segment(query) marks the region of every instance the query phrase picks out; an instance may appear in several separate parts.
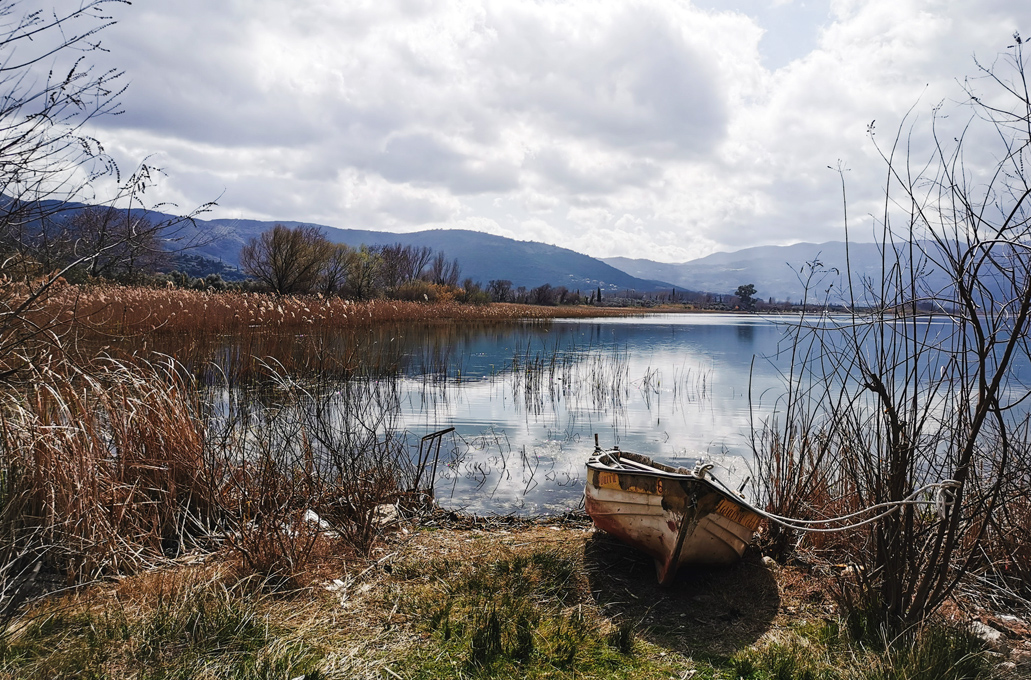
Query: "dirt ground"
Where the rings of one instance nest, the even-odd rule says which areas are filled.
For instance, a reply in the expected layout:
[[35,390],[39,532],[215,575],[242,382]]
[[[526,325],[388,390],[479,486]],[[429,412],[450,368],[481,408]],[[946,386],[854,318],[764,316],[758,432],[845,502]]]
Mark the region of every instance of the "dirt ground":
[[[692,658],[726,657],[768,636],[774,636],[804,624],[838,619],[832,589],[840,575],[833,568],[801,562],[787,566],[772,564],[751,547],[740,562],[729,566],[682,568],[673,586],[659,587],[652,560],[609,535],[595,529],[585,514],[553,519],[481,518],[451,515],[418,527],[409,525],[395,532],[377,555],[379,565],[388,572],[391,561],[434,556],[482,561],[531,547],[551,547],[574,555],[581,561],[585,601],[593,602],[604,616],[612,621],[635,620],[639,636],[660,647]],[[942,614],[957,621],[978,621],[999,634],[991,645],[1022,670],[1031,671],[1031,610],[1024,615],[984,611],[969,602],[951,602]]]
[[772,629],[798,621],[800,617],[833,617],[835,609],[827,591],[800,567],[770,568],[756,551],[749,550],[742,561],[731,566],[682,569],[673,586],[661,587],[657,584],[652,560],[605,533],[595,530],[587,517],[533,521],[461,518],[455,522],[442,522],[439,531],[435,526],[399,530],[379,552],[378,560],[387,570],[391,561],[434,556],[483,561],[531,547],[556,549],[575,556],[582,566],[584,600],[595,604],[603,615],[611,621],[633,619],[641,636],[660,646],[687,656],[707,655],[726,656],[755,642]]

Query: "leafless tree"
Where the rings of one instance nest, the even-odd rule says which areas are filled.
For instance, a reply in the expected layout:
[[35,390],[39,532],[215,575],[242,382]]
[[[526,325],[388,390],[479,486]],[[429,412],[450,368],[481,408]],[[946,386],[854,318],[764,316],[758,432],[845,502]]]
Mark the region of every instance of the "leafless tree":
[[[100,204],[130,211],[132,226],[122,231],[126,238],[148,242],[147,250],[168,249],[171,242],[187,236],[179,230],[207,205],[184,217],[143,223],[143,196],[158,171],[145,163],[125,178],[99,141],[90,135],[86,127],[98,117],[120,113],[118,98],[124,88],[121,70],[97,70],[90,62],[91,53],[103,50],[99,40],[101,32],[115,22],[108,11],[129,3],[124,0],[86,0],[71,9],[26,10],[20,2],[0,3],[0,378],[11,378],[43,345],[59,342],[40,306],[62,277],[106,258],[125,245],[116,239],[90,244],[72,238],[69,221],[86,204]],[[99,192],[102,178],[109,189]]]
[[292,229],[278,224],[271,229],[249,240],[240,252],[240,266],[246,273],[280,295],[313,292],[318,284],[332,251],[332,246],[318,228],[299,226]]
[[344,294],[354,299],[361,300],[373,298],[377,294],[381,255],[378,249],[372,248],[362,245],[356,250],[350,262]]
[[509,302],[512,296],[512,281],[508,280],[489,280],[487,289],[491,297],[491,300],[495,302]]
[[346,285],[349,273],[354,265],[354,260],[357,256],[356,252],[345,244],[333,244],[330,248],[319,281],[320,292],[327,296],[337,295],[343,291]]
[[0,4],[0,99],[0,196],[4,197],[0,210],[6,244],[14,249],[33,240],[43,222],[66,208],[67,200],[89,198],[93,181],[118,171],[98,141],[84,132],[84,127],[96,117],[119,112],[118,96],[123,90],[121,72],[112,70],[99,72],[90,66],[84,54],[101,49],[97,34],[114,22],[106,13],[110,4],[128,4],[115,0],[94,0],[68,12],[23,11],[18,2]]
[[443,252],[438,252],[433,258],[426,276],[429,281],[437,285],[457,286],[460,278],[460,266],[457,259],[449,261]]
[[[906,124],[882,151],[887,171],[885,202],[878,220],[884,267],[880,277],[852,280],[844,303],[852,312],[841,324],[802,322],[797,329],[792,378],[799,401],[779,431],[778,445],[758,452],[772,488],[798,474],[801,455],[810,450],[810,495],[816,517],[835,514],[846,500],[853,508],[874,507],[894,509],[851,532],[837,549],[862,566],[859,580],[843,591],[853,613],[860,612],[891,632],[900,632],[930,616],[972,573],[987,573],[1029,551],[1025,528],[1020,525],[1029,508],[1026,495],[1028,406],[1027,366],[1031,357],[1031,184],[1025,170],[1031,145],[1031,109],[1021,39],[1017,36],[1003,62],[979,68],[981,77],[964,82],[972,115],[960,128],[936,110],[924,145],[918,127]],[[967,161],[976,154],[979,164],[992,157],[997,163],[990,173],[975,175]],[[947,285],[931,285],[944,276]]]
[[145,213],[102,206],[90,206],[74,214],[70,221],[69,239],[71,250],[66,260],[73,261],[89,256],[82,269],[91,277],[115,279],[125,282],[131,282],[144,272],[151,272],[168,262],[170,254],[161,238],[161,231]]
[[530,303],[542,306],[554,306],[558,304],[558,300],[559,290],[553,287],[549,284],[543,284],[535,288],[530,291]]
[[426,246],[418,247],[398,243],[393,245],[384,246],[379,249],[381,260],[380,276],[382,285],[388,289],[392,289],[419,278],[430,262],[433,250]]
[[121,73],[113,71],[96,72],[85,59],[87,53],[101,48],[96,35],[112,23],[105,11],[108,1],[93,1],[66,13],[24,12],[14,1],[0,5],[0,360],[2,377],[9,378],[25,364],[33,342],[49,338],[47,324],[27,319],[60,277],[37,258],[41,245],[47,245],[44,225],[67,211],[70,200],[89,195],[93,181],[116,173],[116,168],[97,141],[82,131],[94,117],[117,112]]

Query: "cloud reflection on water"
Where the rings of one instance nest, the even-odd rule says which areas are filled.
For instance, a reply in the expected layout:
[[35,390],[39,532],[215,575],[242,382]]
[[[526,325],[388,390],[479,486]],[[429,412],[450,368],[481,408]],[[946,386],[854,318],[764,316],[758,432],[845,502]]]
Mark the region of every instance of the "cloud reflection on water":
[[[402,423],[412,433],[456,426],[455,447],[437,485],[442,504],[479,512],[548,512],[577,507],[582,495],[585,462],[597,433],[603,446],[618,445],[670,463],[689,466],[702,457],[715,459],[729,468],[729,478],[746,478],[751,457],[749,383],[760,418],[769,412],[782,385],[773,364],[764,357],[774,355],[784,334],[780,325],[753,316],[668,314],[633,318],[554,322],[546,340],[538,340],[515,361],[510,356],[505,364],[498,354],[513,345],[505,334],[492,336],[497,349],[479,346],[478,358],[467,355],[462,377],[439,383],[411,377],[401,381]],[[492,373],[476,366],[489,358]]]

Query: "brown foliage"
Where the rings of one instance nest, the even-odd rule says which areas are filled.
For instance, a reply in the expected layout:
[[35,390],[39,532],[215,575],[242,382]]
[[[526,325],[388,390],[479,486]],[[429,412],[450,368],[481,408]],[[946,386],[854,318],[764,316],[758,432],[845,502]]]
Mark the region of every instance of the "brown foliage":
[[[318,295],[276,297],[263,294],[230,292],[216,293],[188,290],[111,286],[67,286],[49,299],[35,314],[41,318],[53,316],[59,329],[66,330],[74,326],[106,334],[189,333],[251,329],[255,327],[288,328],[348,328],[395,322],[422,321],[504,321],[576,317],[626,315],[627,310],[586,307],[549,308],[512,304],[466,305],[451,301],[429,305],[419,301],[377,300],[358,302]],[[438,290],[438,298],[446,296]]]
[[170,544],[177,545],[186,530],[209,511],[209,500],[202,470],[203,438],[195,392],[169,364],[142,368],[111,364],[91,374],[76,371],[65,377],[48,371],[34,376],[37,388],[29,399],[15,393],[5,394],[4,410],[3,453],[0,466],[9,483],[0,521],[6,549],[0,557],[1,564],[40,559],[77,581],[111,573],[131,571],[161,555]]

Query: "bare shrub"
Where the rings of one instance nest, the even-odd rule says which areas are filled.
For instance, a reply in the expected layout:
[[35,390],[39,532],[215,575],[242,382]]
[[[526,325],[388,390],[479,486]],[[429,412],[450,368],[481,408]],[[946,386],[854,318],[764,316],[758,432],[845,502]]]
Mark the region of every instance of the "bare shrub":
[[229,487],[223,488],[236,503],[227,514],[232,529],[226,536],[233,550],[240,556],[245,574],[260,575],[264,582],[276,588],[300,585],[298,578],[324,551],[326,538],[317,516],[312,516],[310,508],[318,502],[319,493],[310,476],[290,474],[281,461],[263,453],[257,461],[244,463],[232,477]]
[[225,478],[220,494],[229,542],[248,569],[289,583],[322,552],[329,537],[337,537],[356,554],[367,557],[383,526],[376,511],[407,496],[416,476],[404,433],[394,426],[399,407],[396,380],[354,378],[330,386],[319,384],[303,385],[268,366],[270,381],[265,405],[243,390],[229,395],[225,412],[213,416],[212,434],[209,438],[210,457]]
[[291,228],[278,224],[271,229],[249,240],[240,251],[240,263],[243,270],[277,294],[309,293],[315,290],[334,254],[332,246],[318,228],[300,226]]
[[[848,318],[801,319],[796,337],[813,339],[815,349],[791,367],[791,380],[804,385],[826,385],[815,393],[802,389],[798,407],[779,424],[779,445],[761,450],[767,468],[776,472],[788,444],[818,432],[833,455],[805,474],[820,478],[822,466],[833,490],[816,512],[827,517],[844,498],[844,508],[878,508],[878,515],[849,521],[859,540],[837,546],[838,560],[858,563],[861,577],[850,583],[843,603],[852,611],[863,608],[884,630],[899,633],[926,619],[961,584],[996,568],[1000,556],[1026,554],[1026,537],[1012,531],[1024,507],[1015,482],[1027,468],[1025,390],[1015,372],[1028,361],[1031,324],[1031,185],[1024,171],[1031,119],[1020,36],[1009,54],[1009,68],[981,68],[981,80],[967,82],[973,121],[960,131],[949,129],[950,119],[935,114],[926,145],[930,159],[915,159],[916,130],[902,128],[882,154],[888,169],[884,208],[878,222],[884,270],[871,279],[850,280],[842,302],[850,311]],[[985,154],[994,139],[995,172],[975,182],[964,163],[965,153]],[[809,486],[797,484],[788,491],[805,497]],[[983,84],[996,88],[984,95],[972,89]]]

